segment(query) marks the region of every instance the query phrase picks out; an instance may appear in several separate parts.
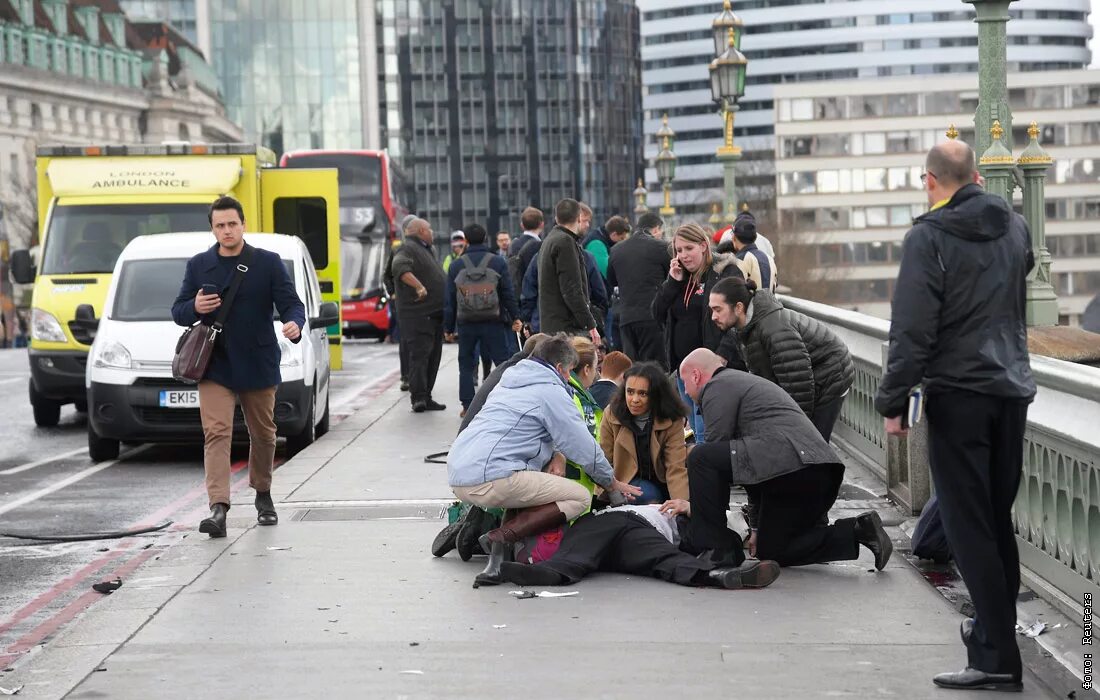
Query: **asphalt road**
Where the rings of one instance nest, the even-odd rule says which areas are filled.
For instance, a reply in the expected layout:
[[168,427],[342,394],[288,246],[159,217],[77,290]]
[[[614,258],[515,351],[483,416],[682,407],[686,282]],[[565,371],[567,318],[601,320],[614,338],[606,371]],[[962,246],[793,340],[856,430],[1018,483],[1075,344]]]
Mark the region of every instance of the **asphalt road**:
[[[119,460],[93,464],[87,455],[86,418],[71,406],[63,408],[59,427],[46,429],[35,426],[27,396],[28,367],[26,350],[0,350],[0,533],[59,535],[110,532],[150,526],[172,519],[174,525],[158,533],[123,539],[54,544],[32,543],[0,535],[0,670],[32,651],[100,594],[90,592],[91,583],[124,575],[168,541],[181,537],[181,530],[193,529],[207,512],[203,481],[201,436],[193,446],[124,446]],[[368,401],[370,389],[396,380],[397,346],[366,341],[352,341],[345,344],[343,370],[334,374],[330,405],[334,422]],[[247,455],[246,447],[234,448],[234,492],[247,486],[247,470],[238,469]],[[285,456],[280,445],[277,461]]]

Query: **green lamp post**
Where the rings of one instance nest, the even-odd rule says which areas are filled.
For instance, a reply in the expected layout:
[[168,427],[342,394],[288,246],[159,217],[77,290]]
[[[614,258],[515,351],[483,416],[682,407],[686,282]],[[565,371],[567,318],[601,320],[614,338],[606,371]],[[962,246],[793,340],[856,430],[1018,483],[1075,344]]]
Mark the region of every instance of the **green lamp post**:
[[734,144],[734,128],[735,114],[739,109],[738,100],[744,95],[748,60],[739,49],[744,25],[742,20],[732,12],[729,0],[725,0],[723,12],[712,22],[716,55],[709,67],[711,82],[712,98],[722,111],[724,123],[724,143],[717,150],[716,156],[723,165],[726,209],[725,220],[730,224],[736,219],[736,165],[742,156],[742,149]]
[[663,217],[674,217],[676,212],[671,203],[671,185],[674,178],[677,157],[672,151],[672,142],[676,134],[669,125],[667,112],[662,119],[662,127],[655,133],[661,145],[661,149],[656,158],[656,167],[657,173],[663,184],[664,204],[659,210],[659,214]]

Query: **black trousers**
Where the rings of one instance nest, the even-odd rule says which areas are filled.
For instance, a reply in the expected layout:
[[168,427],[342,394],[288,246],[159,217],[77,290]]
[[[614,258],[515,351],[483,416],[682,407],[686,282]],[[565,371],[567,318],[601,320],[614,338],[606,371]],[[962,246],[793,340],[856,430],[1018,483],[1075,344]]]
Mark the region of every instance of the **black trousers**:
[[608,512],[599,515],[587,514],[566,529],[559,549],[550,559],[533,565],[550,569],[564,577],[569,584],[575,583],[594,571],[614,572],[653,577],[683,585],[696,585],[693,581],[696,574],[714,569],[713,563],[695,558],[671,543],[641,517],[629,512]]
[[811,420],[814,425],[825,440],[830,441],[835,424],[839,417],[846,397],[846,395],[830,401],[814,406],[814,414]]
[[656,362],[667,370],[668,358],[667,360],[663,328],[655,321],[643,321],[621,324],[619,328],[619,335],[623,352],[634,362],[651,361]]
[[443,317],[441,313],[427,316],[402,316],[400,320],[401,334],[407,349],[408,365],[408,380],[410,387],[410,398],[413,403],[431,400],[441,360],[443,337]]
[[[829,526],[818,526],[819,519],[825,517],[835,501],[843,479],[844,467],[840,464],[806,465],[800,469],[746,488],[757,509],[757,533],[756,554],[759,559],[771,559],[783,566],[792,566],[858,559],[859,546],[856,540],[854,519],[842,519]],[[690,541],[694,549],[734,549],[742,546],[741,538],[727,527],[725,513],[730,503],[729,497],[732,475],[728,442],[698,444],[688,455],[690,501],[692,505]]]
[[928,395],[925,410],[929,427],[929,458],[943,523],[950,549],[975,606],[975,624],[968,648],[968,666],[987,672],[1021,675],[1021,660],[1015,636],[1016,603],[1020,582],[1019,556],[1010,511],[1019,487],[1022,473],[1024,436],[1028,403],[961,391]]

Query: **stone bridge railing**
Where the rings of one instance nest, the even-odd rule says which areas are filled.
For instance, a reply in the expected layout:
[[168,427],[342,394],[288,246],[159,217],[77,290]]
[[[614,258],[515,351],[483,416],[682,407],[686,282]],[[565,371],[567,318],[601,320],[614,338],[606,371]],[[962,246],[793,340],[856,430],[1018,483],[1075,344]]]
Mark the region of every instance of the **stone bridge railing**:
[[[1100,596],[1100,370],[1032,354],[1032,368],[1039,391],[1030,409],[1025,444],[1024,473],[1013,511],[1025,583],[1072,616],[1079,616],[1085,592]],[[826,323],[850,348],[856,367],[856,379],[834,433],[834,441],[849,454],[865,463],[883,479],[890,497],[910,513],[918,514],[932,493],[927,456],[927,425],[919,424],[906,439],[888,438],[872,403],[884,368],[889,322],[870,316],[796,298],[783,297],[784,305]]]

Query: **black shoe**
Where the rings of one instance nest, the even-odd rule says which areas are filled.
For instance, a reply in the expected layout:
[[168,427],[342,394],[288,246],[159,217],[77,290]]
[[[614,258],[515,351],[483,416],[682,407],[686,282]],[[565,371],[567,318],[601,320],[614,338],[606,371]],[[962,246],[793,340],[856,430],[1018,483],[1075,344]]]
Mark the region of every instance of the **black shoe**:
[[882,526],[881,519],[877,512],[870,511],[856,517],[855,531],[857,542],[868,548],[875,556],[875,565],[878,570],[883,570],[892,555],[893,547],[892,542]]
[[442,557],[456,548],[456,540],[463,523],[459,520],[443,528],[436,536],[433,540],[431,547],[431,553],[436,557]]
[[257,519],[257,523],[261,526],[270,526],[278,524],[278,517],[271,497],[270,492],[256,492],[255,505],[258,514]]
[[968,667],[961,671],[937,674],[933,679],[934,684],[942,688],[957,689],[979,689],[1009,692],[1022,692],[1023,686],[1020,678],[1009,674],[992,674]]
[[484,569],[475,578],[473,587],[478,588],[482,586],[498,585],[503,582],[501,575],[501,567],[505,559],[506,551],[513,546],[504,542],[495,541],[490,543],[488,539],[488,532],[481,539],[482,546],[489,554],[489,560]]
[[446,411],[446,405],[439,403],[430,398],[425,404],[426,410],[433,411]]
[[960,625],[960,634],[963,644],[968,647],[972,635],[975,622],[973,618],[965,618]]
[[563,585],[565,582],[560,574],[546,567],[513,562],[502,562],[500,569],[500,580],[526,586],[548,586]]
[[487,513],[482,509],[476,506],[471,506],[461,521],[462,527],[457,536],[456,548],[462,561],[469,561],[473,555],[483,553],[479,539],[487,530],[486,525]]
[[402,378],[400,384],[400,391],[405,392],[409,391],[410,387],[407,379]]
[[415,413],[423,413],[427,408],[426,402],[422,401],[416,401],[412,403],[412,411]]
[[211,506],[211,516],[201,521],[199,528],[199,533],[209,534],[211,538],[222,538],[226,537],[226,515],[229,508],[228,504],[216,503]]
[[780,573],[780,567],[775,561],[767,560],[748,562],[739,567],[733,568],[726,567],[714,569],[708,572],[708,582],[713,586],[728,589],[755,588],[762,588],[768,586],[778,578]]

